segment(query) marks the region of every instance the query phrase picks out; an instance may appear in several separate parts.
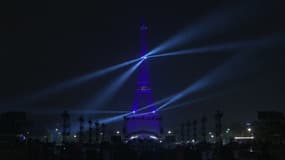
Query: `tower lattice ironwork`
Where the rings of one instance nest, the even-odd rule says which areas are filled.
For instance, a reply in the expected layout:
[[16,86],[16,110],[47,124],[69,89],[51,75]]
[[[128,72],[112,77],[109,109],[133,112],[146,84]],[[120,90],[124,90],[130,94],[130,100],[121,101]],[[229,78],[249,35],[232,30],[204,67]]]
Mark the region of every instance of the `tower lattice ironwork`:
[[[140,56],[144,58],[145,59],[142,63],[140,67],[139,72],[137,84],[137,88],[135,92],[135,98],[133,103],[132,108],[133,115],[126,117],[125,130],[127,136],[136,135],[143,135],[141,134],[149,135],[147,134],[159,136],[161,132],[162,131],[160,122],[161,118],[160,117],[156,111],[156,107],[155,105],[151,106],[153,103],[153,99],[152,90],[150,85],[149,72],[147,57],[145,57],[147,53],[147,49],[146,36],[148,28],[145,24],[144,22],[143,22],[140,28],[140,34],[141,39],[140,43],[141,49]],[[150,106],[149,108],[143,111],[144,112],[139,112],[139,109],[145,106]]]

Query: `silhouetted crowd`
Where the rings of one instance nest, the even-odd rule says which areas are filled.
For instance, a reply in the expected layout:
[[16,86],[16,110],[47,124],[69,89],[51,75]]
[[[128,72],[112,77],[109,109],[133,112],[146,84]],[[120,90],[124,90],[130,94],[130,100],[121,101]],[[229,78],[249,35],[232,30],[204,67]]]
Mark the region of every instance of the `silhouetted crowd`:
[[[193,144],[164,143],[148,140],[138,140],[130,141],[127,143],[113,143],[105,142],[98,144],[91,144],[71,143],[63,145],[52,143],[45,143],[35,140],[29,140],[25,142],[12,143],[8,145],[1,145],[0,151],[0,160],[8,160],[12,159],[19,160],[280,160],[284,159],[284,155],[277,156],[271,153],[272,148],[267,144],[258,145],[249,143],[240,144],[233,142],[223,146],[222,145],[201,143],[193,145]],[[277,146],[275,149],[284,154],[284,146]]]

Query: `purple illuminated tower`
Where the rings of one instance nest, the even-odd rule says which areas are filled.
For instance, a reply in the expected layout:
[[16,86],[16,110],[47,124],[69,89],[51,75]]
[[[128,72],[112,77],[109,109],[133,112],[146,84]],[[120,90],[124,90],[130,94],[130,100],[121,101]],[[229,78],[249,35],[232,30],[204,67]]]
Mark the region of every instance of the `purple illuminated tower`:
[[[152,91],[150,85],[149,75],[148,70],[147,57],[145,56],[147,52],[146,35],[148,29],[143,20],[143,22],[140,28],[141,38],[140,44],[141,46],[141,51],[140,55],[144,60],[140,67],[139,72],[136,92],[135,93],[135,97],[134,102],[132,106],[132,110],[133,114],[125,118],[125,124],[124,128],[126,137],[131,138],[156,138],[160,136],[161,130],[161,120],[160,116],[156,112],[156,105],[151,106],[153,103]],[[145,106],[150,106],[148,109],[141,111],[138,109]]]

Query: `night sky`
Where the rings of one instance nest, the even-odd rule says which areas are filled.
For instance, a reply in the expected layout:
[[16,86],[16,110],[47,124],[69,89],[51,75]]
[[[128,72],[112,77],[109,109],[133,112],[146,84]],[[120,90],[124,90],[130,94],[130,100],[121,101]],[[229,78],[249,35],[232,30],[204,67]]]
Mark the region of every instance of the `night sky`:
[[[0,16],[1,29],[0,60],[1,81],[0,86],[0,97],[1,111],[19,110],[29,112],[33,111],[58,115],[63,109],[76,110],[84,109],[81,104],[95,94],[100,95],[99,91],[128,68],[124,68],[100,78],[32,103],[18,104],[23,96],[32,95],[44,88],[52,86],[63,81],[138,57],[140,50],[139,27],[143,16],[149,28],[148,37],[148,48],[151,50],[178,33],[200,22],[207,24],[201,28],[194,28],[193,33],[206,28],[207,34],[199,35],[182,45],[178,45],[164,52],[202,47],[236,41],[242,42],[272,35],[279,35],[278,39],[273,39],[266,47],[250,49],[238,49],[227,51],[218,51],[200,54],[173,56],[149,59],[151,83],[153,90],[154,98],[158,100],[181,90],[198,80],[215,68],[237,54],[252,54],[249,61],[241,62],[240,73],[224,83],[222,76],[216,80],[218,84],[205,89],[194,95],[190,95],[179,102],[184,102],[191,99],[212,95],[216,96],[185,107],[163,112],[163,116],[172,118],[165,119],[166,123],[172,124],[175,120],[179,122],[201,117],[203,115],[211,116],[217,108],[224,111],[226,119],[234,121],[246,121],[255,119],[256,111],[263,110],[270,110],[285,111],[284,97],[285,93],[284,76],[285,58],[283,45],[285,26],[283,9],[278,1],[251,1],[237,2],[202,0],[203,1],[174,2],[158,1],[154,2],[140,1],[131,3],[113,2],[100,3],[68,2],[64,3],[56,2],[51,2],[35,4],[24,1],[14,5],[7,4],[6,10]],[[134,74],[106,106],[94,106],[94,109],[105,110],[129,110],[133,102],[137,76]],[[230,17],[237,14],[239,18],[230,18],[231,22],[225,24],[220,28],[212,28],[211,23],[206,21],[204,17],[220,11]],[[235,70],[228,69],[225,73],[225,77],[234,75]],[[223,15],[216,20],[223,19]]]

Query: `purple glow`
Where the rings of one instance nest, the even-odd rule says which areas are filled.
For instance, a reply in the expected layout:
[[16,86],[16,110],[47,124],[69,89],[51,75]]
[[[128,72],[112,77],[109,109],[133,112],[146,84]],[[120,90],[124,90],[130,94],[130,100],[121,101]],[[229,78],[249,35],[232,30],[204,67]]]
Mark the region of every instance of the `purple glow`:
[[[132,107],[132,110],[138,110],[140,106],[141,107],[146,105],[151,104],[154,102],[153,100],[151,86],[150,88],[149,72],[148,68],[147,61],[143,61],[141,65],[141,67],[139,71],[139,74],[137,86],[137,90],[136,90],[134,103]],[[141,33],[141,38],[140,42],[141,50],[140,54],[143,60],[147,59],[146,52],[147,54],[147,48],[146,37],[147,29],[148,29],[143,20],[140,30],[141,30],[140,35]],[[152,110],[156,109],[154,107],[154,106],[149,108]]]
[[143,60],[145,60],[149,57],[146,56],[141,57]]
[[[152,95],[152,91],[150,85],[149,72],[147,63],[146,59],[148,58],[146,55],[147,51],[146,36],[147,28],[143,21],[141,27],[141,39],[140,44],[141,48],[141,52],[140,54],[143,61],[140,67],[138,78],[137,89],[136,89],[134,102],[132,106],[133,115],[131,115],[127,117],[125,126],[126,128],[126,134],[130,136],[134,135],[135,134],[142,134],[159,135],[160,133],[161,128],[160,119],[159,115],[153,113],[156,113],[156,108],[154,104],[153,103],[154,101]],[[144,106],[149,105],[152,104],[146,111],[148,114],[141,113],[137,114],[136,111],[138,111]]]
[[140,116],[142,117],[133,118],[129,118],[131,119],[127,120],[127,127],[126,125],[127,130],[127,134],[136,134],[134,133],[141,134],[147,132],[151,134],[159,135],[160,131],[161,125],[159,120],[155,120],[154,118],[147,118],[147,116]]

